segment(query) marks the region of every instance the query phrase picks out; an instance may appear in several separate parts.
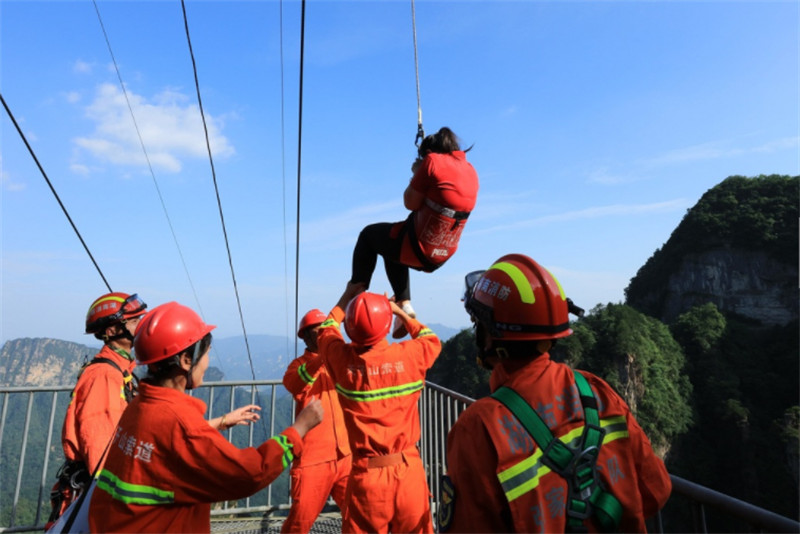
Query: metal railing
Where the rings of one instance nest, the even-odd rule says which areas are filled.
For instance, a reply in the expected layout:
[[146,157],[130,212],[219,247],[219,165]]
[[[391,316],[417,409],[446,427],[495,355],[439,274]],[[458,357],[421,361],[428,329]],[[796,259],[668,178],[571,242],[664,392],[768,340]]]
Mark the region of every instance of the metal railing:
[[[72,386],[50,387],[0,387],[0,533],[41,531],[50,514],[50,491],[56,479],[56,473],[64,461],[60,434]],[[256,404],[262,407],[260,420],[253,425],[232,427],[224,432],[229,441],[240,447],[257,446],[293,423],[294,402],[279,380],[249,381],[209,382],[192,392],[207,403],[207,418],[217,417],[245,404]],[[212,507],[211,517],[258,513],[265,515],[290,508],[288,469],[267,488],[246,499],[218,503]]]
[[[0,387],[0,533],[41,531],[50,512],[49,493],[54,482],[56,472],[64,460],[60,439],[60,431],[72,386],[57,387]],[[260,421],[254,425],[234,427],[224,432],[228,439],[239,447],[256,446],[288,426],[293,422],[294,406],[292,398],[278,380],[207,383],[193,393],[208,404],[208,418],[217,417],[245,404],[256,404],[262,407]],[[420,451],[426,468],[431,495],[431,509],[436,512],[441,476],[446,473],[446,436],[459,416],[474,400],[428,382],[420,399],[421,431]],[[800,532],[800,523],[673,475],[673,498],[678,496],[687,501],[692,511],[691,524],[678,527],[675,531],[708,532],[710,515],[717,514],[738,519],[749,528],[769,532]],[[212,507],[212,517],[218,517],[252,514],[267,515],[290,508],[288,469],[272,484],[257,494],[245,499],[220,503]],[[664,532],[664,522],[660,516],[654,520],[653,530]]]

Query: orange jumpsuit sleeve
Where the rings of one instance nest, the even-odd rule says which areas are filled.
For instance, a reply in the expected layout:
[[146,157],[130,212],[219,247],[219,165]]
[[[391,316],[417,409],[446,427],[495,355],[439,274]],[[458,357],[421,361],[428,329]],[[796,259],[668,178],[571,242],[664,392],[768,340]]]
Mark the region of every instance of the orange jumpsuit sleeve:
[[122,396],[123,381],[122,376],[117,370],[105,365],[95,365],[96,369],[87,368],[88,375],[74,401],[76,405],[75,419],[78,427],[77,433],[78,449],[82,452],[89,471],[93,472],[100,462],[112,437],[124,409],[127,405]]
[[326,319],[322,324],[320,328],[318,337],[319,351],[320,356],[332,378],[336,381],[336,360],[342,349],[346,344],[340,330],[340,325],[345,316],[345,312],[339,306],[335,306],[331,311]]
[[499,461],[492,441],[479,415],[468,411],[461,414],[447,436],[447,457],[448,474],[454,486],[455,496],[452,523],[447,532],[462,533],[514,532],[514,526],[508,510],[507,501],[494,469]]
[[306,351],[303,355],[293,360],[288,367],[283,378],[283,383],[286,388],[296,399],[312,386],[318,375],[323,363],[323,359],[319,356],[313,353]]
[[412,318],[408,323],[407,328],[411,337],[419,348],[417,353],[418,363],[421,368],[426,370],[431,368],[441,351],[441,342],[437,335],[430,329],[415,319]]
[[273,482],[291,462],[294,456],[302,453],[302,439],[294,428],[288,428],[280,434],[269,439],[256,448],[240,449],[230,443],[217,431],[206,424],[189,429],[175,429],[173,442],[175,459],[172,467],[175,498],[176,502],[214,502],[246,498]]

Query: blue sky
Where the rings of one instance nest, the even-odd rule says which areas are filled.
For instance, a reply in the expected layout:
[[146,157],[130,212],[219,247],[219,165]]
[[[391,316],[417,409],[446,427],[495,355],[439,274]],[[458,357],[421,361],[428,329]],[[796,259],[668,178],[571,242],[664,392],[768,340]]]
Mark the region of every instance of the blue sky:
[[[464,274],[513,251],[528,254],[550,269],[579,306],[624,301],[624,287],[706,191],[730,175],[799,174],[798,2],[696,2],[416,1],[421,102],[426,133],[448,125],[459,135],[482,181],[479,197],[456,256],[434,274],[412,273],[412,301],[422,321],[460,327],[469,324],[460,302]],[[0,5],[0,90],[112,289],[138,293],[152,306],[175,299],[198,310],[224,337],[242,332],[197,100],[180,1],[96,2],[142,138],[140,142],[92,1],[1,0]],[[314,306],[329,311],[349,279],[352,248],[364,224],[405,219],[402,197],[415,153],[417,106],[410,1],[309,1],[306,5],[299,258],[299,314]],[[294,329],[300,1],[186,1],[186,8],[231,254],[248,334],[292,335]],[[2,259],[0,341],[22,337],[49,337],[86,342],[82,328],[87,307],[106,287],[3,110],[1,175]],[[371,290],[390,292],[380,263]]]

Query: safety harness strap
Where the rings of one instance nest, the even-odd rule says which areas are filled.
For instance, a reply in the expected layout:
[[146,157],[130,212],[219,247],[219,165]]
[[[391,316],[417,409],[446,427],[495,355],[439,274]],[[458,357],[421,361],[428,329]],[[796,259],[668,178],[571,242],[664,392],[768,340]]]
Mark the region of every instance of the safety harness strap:
[[126,370],[123,370],[117,363],[110,359],[98,356],[90,361],[88,365],[99,363],[102,363],[110,365],[119,371],[123,375],[124,391],[124,395],[126,402],[130,402],[135,396],[138,390],[138,378],[134,375]]
[[573,372],[583,409],[585,421],[580,447],[576,450],[572,450],[560,440],[555,438],[550,430],[536,411],[515,390],[504,386],[497,389],[492,396],[506,406],[525,428],[542,451],[543,462],[554,471],[567,481],[569,490],[567,509],[567,529],[572,532],[585,531],[585,520],[593,516],[602,532],[616,532],[622,515],[622,508],[618,500],[600,486],[596,466],[596,462],[605,432],[601,427],[596,399],[585,377],[579,373]]

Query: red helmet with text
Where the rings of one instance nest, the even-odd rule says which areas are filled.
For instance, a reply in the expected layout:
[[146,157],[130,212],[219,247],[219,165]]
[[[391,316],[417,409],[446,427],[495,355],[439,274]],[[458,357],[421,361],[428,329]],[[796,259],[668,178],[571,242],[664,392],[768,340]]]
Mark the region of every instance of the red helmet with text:
[[86,334],[93,334],[104,331],[107,327],[125,320],[145,315],[147,306],[136,294],[130,295],[126,293],[118,292],[113,292],[101,296],[92,303],[86,315],[85,330]]
[[169,302],[153,308],[137,326],[134,339],[134,348],[137,362],[142,365],[152,364],[178,354],[205,338],[216,326],[205,324],[201,317],[190,308],[175,302]]
[[327,316],[323,312],[318,309],[312,309],[304,315],[300,322],[297,333],[298,337],[302,338],[304,332],[307,328],[317,326],[323,323]]
[[487,270],[470,273],[466,278],[467,291],[464,298],[465,306],[470,315],[485,326],[491,338],[507,340],[538,340],[562,338],[570,335],[568,312],[578,310],[565,295],[561,285],[552,274],[528,256],[517,254],[509,254],[500,258]]
[[389,332],[393,316],[389,302],[385,295],[380,295],[375,293],[363,292],[349,302],[346,309],[345,324],[345,332],[355,344],[363,346],[370,346],[385,338]]

